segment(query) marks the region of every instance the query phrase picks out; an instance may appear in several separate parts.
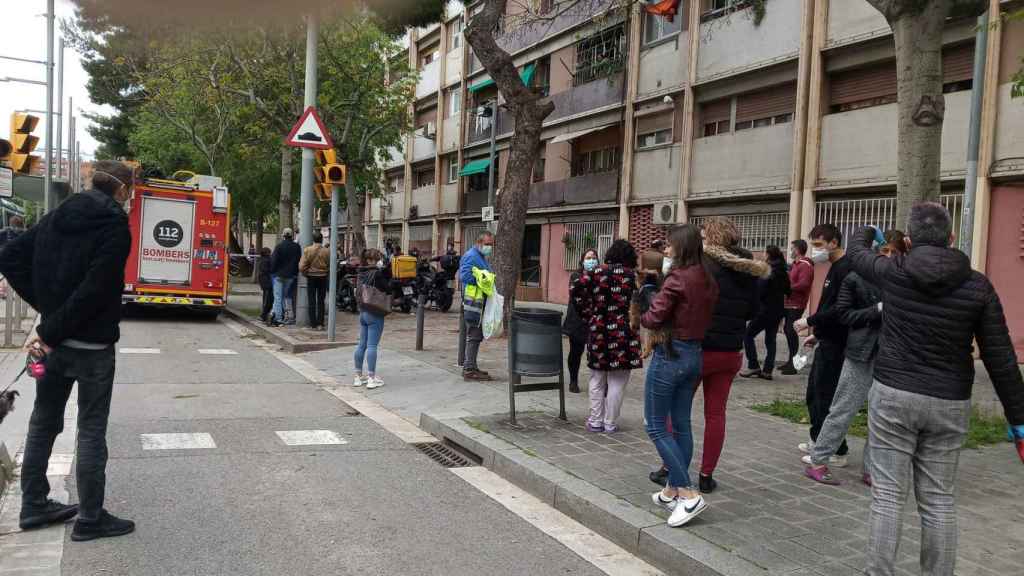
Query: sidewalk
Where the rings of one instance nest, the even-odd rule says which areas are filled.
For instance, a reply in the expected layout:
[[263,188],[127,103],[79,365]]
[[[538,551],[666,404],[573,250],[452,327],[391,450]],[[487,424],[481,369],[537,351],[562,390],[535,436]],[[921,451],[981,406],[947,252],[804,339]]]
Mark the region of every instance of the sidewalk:
[[[708,497],[710,509],[689,527],[670,530],[648,498],[656,488],[646,477],[659,460],[642,427],[642,371],[633,372],[622,413],[621,432],[614,435],[587,434],[582,426],[588,409],[586,394],[567,394],[568,424],[557,419],[557,393],[541,392],[517,395],[519,426],[508,425],[504,341],[484,342],[480,364],[499,379],[491,383],[463,383],[456,361],[457,314],[429,313],[424,352],[415,352],[414,318],[398,314],[388,317],[377,371],[388,384],[374,391],[355,390],[430,432],[471,449],[490,468],[637,555],[673,574],[856,574],[863,570],[870,491],[858,481],[862,440],[852,437],[850,467],[835,471],[844,484],[839,487],[820,486],[803,477],[796,444],[806,439],[806,428],[754,412],[746,407],[778,398],[802,399],[806,376],[779,377],[773,382],[737,379],[730,402],[727,444],[716,476],[720,489]],[[1020,479],[1020,464],[1008,445],[963,451],[958,488],[960,535],[958,575],[1015,574],[1024,560],[1024,507],[1011,490]],[[352,378],[351,348],[310,353],[304,358],[344,382]],[[918,516],[908,515],[901,549],[900,574],[917,574]],[[702,429],[702,400],[699,394],[694,409],[695,452],[693,477],[699,460]],[[352,329],[354,316],[339,313],[339,332]],[[975,394],[991,396],[991,385],[979,381]]]

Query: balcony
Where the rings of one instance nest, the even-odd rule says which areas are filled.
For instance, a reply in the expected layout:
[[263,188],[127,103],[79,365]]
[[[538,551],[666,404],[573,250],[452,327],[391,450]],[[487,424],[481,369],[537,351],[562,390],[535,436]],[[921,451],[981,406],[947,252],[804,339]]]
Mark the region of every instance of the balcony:
[[423,136],[423,128],[418,128],[413,137],[413,160],[414,162],[436,157],[436,140]]
[[826,47],[830,48],[889,35],[891,31],[890,27],[884,16],[870,5],[866,0],[830,0],[828,8],[828,29]]
[[389,155],[388,159],[385,163],[385,168],[388,169],[403,166],[405,162],[405,139],[403,136],[402,143],[398,148],[392,148],[388,150]]
[[442,187],[441,208],[441,214],[455,214],[458,210],[458,183],[453,183],[451,184],[447,184]]
[[459,133],[461,126],[461,114],[445,119],[443,123],[442,138],[442,151],[446,153],[457,149],[459,140]]
[[557,181],[536,183],[530,188],[529,208],[545,208],[586,204],[608,203],[617,201],[620,175],[618,171],[588,174]]
[[459,48],[450,51],[445,55],[446,61],[444,85],[449,86],[460,81],[462,76],[462,70],[463,50]]
[[430,63],[422,67],[419,72],[420,76],[415,93],[417,99],[421,99],[436,93],[439,87],[440,73],[440,60],[435,60]]
[[675,36],[675,41],[665,41],[648,49],[644,49],[640,57],[640,64],[638,86],[638,94],[642,96],[659,93],[675,91],[684,85],[688,77],[689,49],[689,36],[687,31],[683,31]]
[[471,190],[473,189],[465,191],[462,212],[464,214],[480,214],[484,206],[487,205],[488,190],[484,189]]
[[405,194],[401,192],[386,195],[382,207],[385,222],[386,221],[401,220],[407,217],[407,213],[405,207]]
[[413,189],[412,194],[412,206],[417,206],[417,217],[424,217],[436,214],[436,196],[437,186],[432,184]]
[[[484,117],[478,116],[471,111],[469,118],[466,140],[467,144],[472,144],[489,141],[491,132],[491,125],[492,117]],[[499,113],[497,117],[497,125],[495,131],[496,136],[499,135],[512,132],[514,127],[511,115],[508,111],[499,107]]]
[[[820,169],[818,187],[836,187],[878,182],[894,182],[897,176],[897,104],[893,103],[823,116],[822,123]],[[946,111],[942,133],[941,175],[945,177],[964,175],[966,165],[966,145],[968,133],[970,90],[945,94]]]
[[787,123],[701,138],[694,140],[690,197],[720,197],[724,196],[788,191],[791,183],[793,144],[793,123]]
[[573,87],[567,90],[551,95],[550,99],[555,105],[555,109],[546,120],[545,124],[556,120],[573,116],[615,104],[621,104],[624,97],[624,74],[620,72],[615,74]]
[[[501,34],[497,39],[497,43],[510,54],[514,54],[549,37],[559,34],[564,31],[585,22],[592,20],[594,16],[619,3],[618,0],[601,0],[597,2],[579,2],[574,6],[564,10],[559,8],[552,11],[553,19],[533,18],[524,21],[521,17],[506,17],[504,24],[505,33]],[[563,13],[556,13],[561,9]]]
[[[701,44],[698,51],[697,78],[699,83],[744,72],[780,62],[796,59],[799,55],[802,15],[802,0],[772,0],[761,23],[755,26],[749,12],[752,8],[747,8],[729,15],[703,22],[700,26]],[[844,2],[861,2],[864,0],[840,0]]]
[[632,196],[631,200],[655,200],[672,199],[678,197],[680,186],[681,145],[677,144],[645,150],[638,150],[634,156]]
[[[1012,99],[1011,92],[1011,84],[1007,83],[998,87],[998,106],[999,114],[994,141],[994,158],[993,173],[1017,170],[1024,164],[1024,132],[1019,127],[1024,125],[1024,108],[1019,100]],[[947,107],[949,101],[947,95]]]

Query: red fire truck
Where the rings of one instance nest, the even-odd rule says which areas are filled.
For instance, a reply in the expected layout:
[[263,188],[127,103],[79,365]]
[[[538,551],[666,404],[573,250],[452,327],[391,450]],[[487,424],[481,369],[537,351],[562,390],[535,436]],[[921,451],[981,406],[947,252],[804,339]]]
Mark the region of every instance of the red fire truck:
[[127,207],[133,244],[126,268],[123,302],[132,305],[176,307],[217,314],[225,307],[228,290],[230,198],[219,177],[193,175],[186,180],[143,179],[136,182],[130,203]]

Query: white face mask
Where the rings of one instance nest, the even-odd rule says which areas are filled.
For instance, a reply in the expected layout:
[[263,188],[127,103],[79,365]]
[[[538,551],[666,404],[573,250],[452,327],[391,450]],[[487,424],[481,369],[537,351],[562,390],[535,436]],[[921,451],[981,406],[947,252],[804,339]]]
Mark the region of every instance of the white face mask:
[[663,258],[662,271],[663,275],[667,275],[671,272],[673,265],[673,259],[669,257],[665,256]]
[[592,271],[597,268],[598,264],[598,259],[585,259],[583,262],[583,267],[585,271]]
[[811,259],[813,262],[821,264],[829,261],[829,251],[826,249],[813,248],[811,254]]
[[379,269],[383,269],[384,267],[384,262],[381,260],[379,260],[376,265],[377,268]]

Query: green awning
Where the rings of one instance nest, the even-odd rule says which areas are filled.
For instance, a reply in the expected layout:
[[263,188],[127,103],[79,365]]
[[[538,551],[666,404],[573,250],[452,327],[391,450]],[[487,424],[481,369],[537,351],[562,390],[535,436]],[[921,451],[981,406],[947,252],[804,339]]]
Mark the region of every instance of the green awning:
[[[520,75],[524,85],[529,86],[531,79],[536,67],[536,64],[530,64],[521,71]],[[469,92],[476,92],[491,86],[495,84],[495,82],[492,78],[488,78],[469,87]]]
[[491,164],[490,159],[486,158],[482,159],[471,161],[464,165],[460,172],[459,171],[460,176],[466,176],[483,173],[487,172]]

